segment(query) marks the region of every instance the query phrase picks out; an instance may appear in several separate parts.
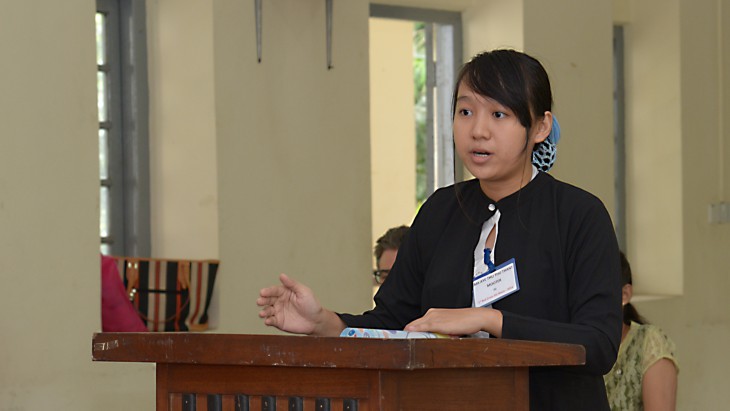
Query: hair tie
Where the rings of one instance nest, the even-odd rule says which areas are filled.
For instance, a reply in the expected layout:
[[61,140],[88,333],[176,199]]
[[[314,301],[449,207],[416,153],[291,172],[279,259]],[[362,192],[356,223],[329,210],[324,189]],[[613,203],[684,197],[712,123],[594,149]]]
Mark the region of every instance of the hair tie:
[[533,150],[532,160],[532,164],[536,166],[538,170],[545,172],[549,171],[552,167],[556,160],[557,144],[560,139],[560,127],[555,115],[552,118],[552,128],[548,137],[542,142],[536,145]]

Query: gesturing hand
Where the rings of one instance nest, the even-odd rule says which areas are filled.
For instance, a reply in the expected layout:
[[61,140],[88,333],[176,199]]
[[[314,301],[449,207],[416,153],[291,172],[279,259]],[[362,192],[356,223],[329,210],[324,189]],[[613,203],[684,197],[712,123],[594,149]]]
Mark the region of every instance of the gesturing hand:
[[323,309],[314,296],[310,288],[290,278],[284,274],[280,274],[281,285],[274,286],[262,289],[256,303],[262,308],[258,316],[263,318],[266,325],[275,327],[283,331],[304,334],[312,334],[315,330],[318,316]]

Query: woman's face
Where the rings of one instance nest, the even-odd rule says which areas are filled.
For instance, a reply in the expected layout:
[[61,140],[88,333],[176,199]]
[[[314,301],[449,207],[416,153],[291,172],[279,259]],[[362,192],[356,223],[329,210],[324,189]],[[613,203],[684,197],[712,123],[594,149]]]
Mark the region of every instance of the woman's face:
[[532,172],[531,163],[531,155],[534,145],[544,140],[548,136],[542,129],[542,121],[536,122],[531,133],[530,139],[526,141],[526,128],[522,126],[515,114],[509,109],[496,101],[478,94],[462,82],[458,89],[453,126],[454,140],[457,153],[470,173],[480,180],[482,187],[506,184],[504,188],[515,184],[514,192],[529,181]]

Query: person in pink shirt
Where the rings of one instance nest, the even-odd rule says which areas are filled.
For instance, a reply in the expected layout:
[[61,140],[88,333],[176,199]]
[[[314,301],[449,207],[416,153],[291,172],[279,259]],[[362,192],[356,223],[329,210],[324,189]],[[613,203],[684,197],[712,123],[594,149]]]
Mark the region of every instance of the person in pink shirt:
[[148,331],[135,309],[129,300],[117,267],[115,260],[107,256],[101,255],[102,313],[102,331],[107,332],[144,332]]

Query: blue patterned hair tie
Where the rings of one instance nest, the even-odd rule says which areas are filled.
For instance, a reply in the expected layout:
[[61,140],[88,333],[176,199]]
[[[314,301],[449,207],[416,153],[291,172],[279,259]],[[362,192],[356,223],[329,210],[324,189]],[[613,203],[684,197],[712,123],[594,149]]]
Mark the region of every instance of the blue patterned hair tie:
[[534,147],[532,158],[532,164],[536,166],[538,170],[545,172],[549,171],[552,167],[556,160],[557,144],[560,139],[560,126],[555,116],[553,116],[551,132],[545,140]]

